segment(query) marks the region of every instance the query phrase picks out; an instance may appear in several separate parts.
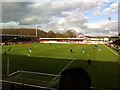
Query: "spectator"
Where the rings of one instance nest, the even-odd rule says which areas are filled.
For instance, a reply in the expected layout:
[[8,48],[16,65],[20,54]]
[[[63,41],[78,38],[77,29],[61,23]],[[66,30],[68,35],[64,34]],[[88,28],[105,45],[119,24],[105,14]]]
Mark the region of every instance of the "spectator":
[[89,68],[91,68],[91,60],[89,58],[88,63]]

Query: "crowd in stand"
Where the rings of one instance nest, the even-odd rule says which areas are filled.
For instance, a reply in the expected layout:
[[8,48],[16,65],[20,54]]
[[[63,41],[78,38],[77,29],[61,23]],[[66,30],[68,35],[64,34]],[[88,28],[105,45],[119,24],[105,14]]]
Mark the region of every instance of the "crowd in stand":
[[[8,37],[3,37],[2,39],[2,43],[1,41],[0,44],[1,46],[6,45],[10,45],[19,44],[20,42],[24,43],[33,42],[38,42],[40,41],[35,38],[23,37],[15,37],[17,38],[13,37],[12,38]],[[120,51],[120,39],[116,40],[107,44],[108,46],[118,51],[119,53]],[[93,42],[90,43],[91,45],[92,43]],[[82,43],[83,43],[83,41],[81,42]],[[86,42],[88,43],[90,42]],[[97,44],[96,42],[95,44]],[[101,44],[103,44],[102,42]],[[99,44],[100,44],[100,43],[99,42]],[[105,44],[105,43],[104,42],[104,44]],[[80,43],[80,42],[79,42],[79,43]]]
[[27,37],[2,37],[2,41],[0,43],[1,46],[6,45],[10,45],[19,44],[20,42],[24,43],[33,42],[37,42],[38,41],[37,38]]

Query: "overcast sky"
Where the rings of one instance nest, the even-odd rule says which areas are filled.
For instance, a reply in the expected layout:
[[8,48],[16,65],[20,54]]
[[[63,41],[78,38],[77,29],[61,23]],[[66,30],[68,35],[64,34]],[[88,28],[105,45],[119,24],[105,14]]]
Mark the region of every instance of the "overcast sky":
[[[100,36],[113,35],[117,35],[118,33],[118,13],[119,9],[118,8],[118,4],[119,0],[90,0],[88,3],[88,0],[74,0],[74,2],[71,0],[45,0],[41,2],[39,1],[41,0],[3,0],[2,3],[2,22],[0,23],[0,27],[5,28],[36,28],[36,22],[38,23],[37,26],[38,28],[42,30],[47,31],[51,30],[55,32],[59,32],[62,33],[66,31],[66,30],[73,29],[78,33],[82,33],[85,35]],[[110,16],[111,20],[108,19]]]

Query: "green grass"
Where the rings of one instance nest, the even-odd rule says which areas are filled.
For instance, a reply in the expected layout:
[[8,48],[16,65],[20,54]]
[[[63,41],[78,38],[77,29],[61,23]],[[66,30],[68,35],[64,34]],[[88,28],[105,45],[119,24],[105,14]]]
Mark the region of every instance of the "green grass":
[[[30,71],[37,72],[45,73],[58,74],[74,59],[76,59],[66,68],[75,67],[81,67],[85,69],[89,74],[91,76],[92,82],[92,86],[94,87],[101,88],[105,88],[118,89],[119,87],[119,69],[120,71],[119,65],[119,53],[113,50],[113,51],[117,53],[118,55],[117,55],[108,49],[110,47],[108,47],[104,45],[98,45],[98,47],[94,49],[93,50],[94,45],[88,45],[68,44],[51,44],[53,45],[47,44],[43,44],[37,43],[39,44],[31,44],[32,52],[29,52],[29,47],[25,43],[21,48],[19,45],[3,46],[2,49],[3,51],[9,49],[9,47],[12,47],[12,51],[8,52],[7,50],[7,55],[1,55],[3,56],[2,59],[3,75],[3,79],[8,80],[13,80],[19,82],[19,81],[22,82],[31,83],[29,84],[35,83],[38,85],[45,85],[46,82],[48,86],[50,83],[55,77],[47,77],[42,75],[36,76],[38,75],[32,75],[20,73],[13,76],[9,77],[6,76],[7,71],[7,61],[8,55],[10,58],[10,73],[12,73],[18,70]],[[92,67],[90,70],[87,63],[88,58],[92,60]],[[84,55],[82,52],[82,48],[84,47],[86,53]],[[74,49],[73,50],[73,53],[70,52],[70,48]],[[101,49],[101,51],[98,50]]]

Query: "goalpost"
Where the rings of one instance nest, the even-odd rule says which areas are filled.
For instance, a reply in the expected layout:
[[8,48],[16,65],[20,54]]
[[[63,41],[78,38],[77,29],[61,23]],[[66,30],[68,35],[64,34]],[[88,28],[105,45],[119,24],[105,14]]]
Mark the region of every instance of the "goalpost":
[[9,57],[8,55],[7,62],[7,76],[9,76]]
[[[48,73],[38,72],[32,71],[28,70],[30,71],[24,70],[19,70],[21,69],[11,72],[10,71],[10,58],[8,55],[7,60],[7,76],[9,76],[10,80],[10,82],[22,83],[32,85],[34,87],[44,86],[50,88],[51,86],[51,80],[53,84],[54,82],[52,80],[57,77],[60,77],[59,73],[58,75],[50,73]],[[35,82],[37,83],[34,83]]]
[[7,76],[11,76],[15,74],[22,72],[19,70],[10,74],[10,57],[8,55],[7,62]]

